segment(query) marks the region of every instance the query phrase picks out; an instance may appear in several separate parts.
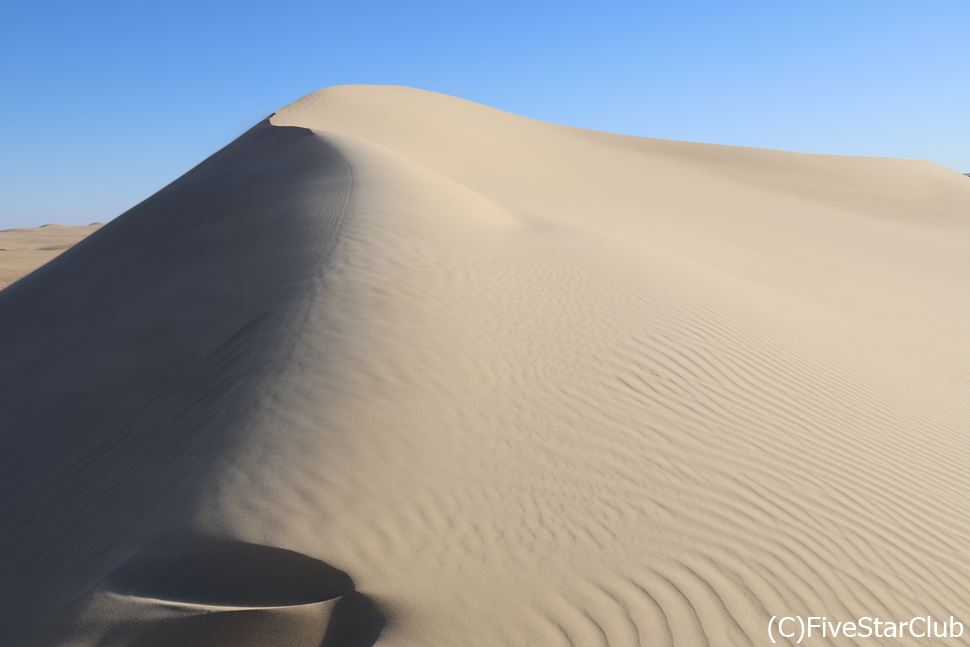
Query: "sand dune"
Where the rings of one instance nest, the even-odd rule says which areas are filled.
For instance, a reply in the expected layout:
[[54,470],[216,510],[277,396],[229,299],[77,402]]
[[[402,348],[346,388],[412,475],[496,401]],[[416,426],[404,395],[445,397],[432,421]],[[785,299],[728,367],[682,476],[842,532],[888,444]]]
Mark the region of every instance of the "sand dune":
[[763,645],[771,615],[970,617],[968,424],[970,420],[970,181],[930,162],[821,156],[635,138],[545,124],[434,93],[396,87],[346,86],[318,92],[282,109],[172,184],[0,294],[0,383],[4,384],[0,465],[0,630],[4,645],[319,645],[582,647]]
[[11,283],[51,260],[59,254],[98,229],[102,225],[95,223],[90,225],[80,226],[47,225],[35,228],[12,229],[0,230],[0,290]]

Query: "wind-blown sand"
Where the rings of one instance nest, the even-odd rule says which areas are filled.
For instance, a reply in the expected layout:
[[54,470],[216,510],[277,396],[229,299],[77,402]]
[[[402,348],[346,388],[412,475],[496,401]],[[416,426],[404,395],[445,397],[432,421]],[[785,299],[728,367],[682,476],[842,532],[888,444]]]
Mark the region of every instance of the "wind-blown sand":
[[398,87],[347,86],[327,89],[287,106],[186,175],[0,294],[0,443],[0,641],[5,645],[104,645],[457,646],[705,646],[768,644],[767,620],[776,613],[900,619],[927,613],[970,620],[970,442],[970,181],[930,162],[824,156],[635,138],[548,125],[442,95]]
[[0,289],[1,289],[47,262],[99,228],[100,222],[84,226],[45,225],[35,228],[24,228],[0,230]]

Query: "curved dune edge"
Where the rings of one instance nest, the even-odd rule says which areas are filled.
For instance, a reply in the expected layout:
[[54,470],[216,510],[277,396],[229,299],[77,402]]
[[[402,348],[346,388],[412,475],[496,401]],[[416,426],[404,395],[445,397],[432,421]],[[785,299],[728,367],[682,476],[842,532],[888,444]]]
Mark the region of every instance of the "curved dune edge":
[[965,430],[970,419],[970,305],[965,245],[970,228],[970,182],[927,162],[820,156],[633,138],[548,125],[437,94],[401,88],[351,86],[315,93],[281,110],[176,182],[0,295],[0,382],[14,384],[0,469],[0,602],[11,611],[0,623],[0,636],[26,644],[229,644],[258,635],[265,645],[311,644],[332,621],[333,600],[265,596],[260,602],[158,595],[158,588],[112,590],[112,574],[168,537],[208,537],[283,550],[340,567],[392,622],[381,631],[377,645],[693,646],[766,644],[766,620],[773,615],[969,617]]
[[178,645],[187,647],[213,645],[261,646],[285,639],[288,645],[314,647],[355,645],[366,647],[377,641],[385,622],[384,615],[368,597],[356,591],[350,576],[324,563],[293,551],[208,537],[169,538],[131,558],[108,576],[103,589],[92,594],[78,614],[70,633],[96,645]]
[[384,620],[377,608],[362,594],[352,592],[330,600],[283,606],[247,607],[187,603],[106,593],[97,594],[90,599],[69,632],[73,640],[82,644],[115,645],[207,647],[218,646],[259,647],[264,645],[283,643],[297,647],[368,647],[374,644],[382,631]]

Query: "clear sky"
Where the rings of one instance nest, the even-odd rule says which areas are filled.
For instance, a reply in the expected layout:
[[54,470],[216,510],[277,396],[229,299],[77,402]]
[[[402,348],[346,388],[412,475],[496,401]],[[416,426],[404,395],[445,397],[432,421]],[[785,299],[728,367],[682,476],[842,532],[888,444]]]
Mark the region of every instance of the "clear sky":
[[931,159],[963,172],[970,169],[970,0],[682,0],[622,2],[535,1],[425,2],[420,0],[303,2],[85,1],[7,0],[0,23],[0,228],[56,222],[78,223],[110,219],[157,190],[277,108],[315,89],[339,83],[392,83],[441,91],[544,120],[637,135],[808,151]]

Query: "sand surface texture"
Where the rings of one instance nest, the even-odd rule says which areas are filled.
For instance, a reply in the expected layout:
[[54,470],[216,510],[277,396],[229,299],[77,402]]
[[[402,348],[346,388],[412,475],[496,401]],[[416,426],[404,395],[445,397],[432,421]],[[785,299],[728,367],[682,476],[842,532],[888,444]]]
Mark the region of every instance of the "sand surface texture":
[[823,156],[635,138],[545,124],[435,93],[396,87],[345,86],[320,91],[282,109],[175,182],[0,294],[0,643],[7,645],[382,647],[709,647],[768,644],[767,621],[773,615],[970,617],[970,180],[930,162]]

